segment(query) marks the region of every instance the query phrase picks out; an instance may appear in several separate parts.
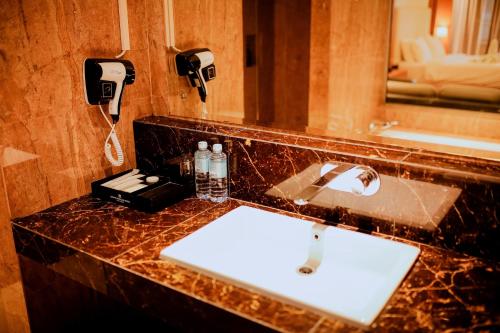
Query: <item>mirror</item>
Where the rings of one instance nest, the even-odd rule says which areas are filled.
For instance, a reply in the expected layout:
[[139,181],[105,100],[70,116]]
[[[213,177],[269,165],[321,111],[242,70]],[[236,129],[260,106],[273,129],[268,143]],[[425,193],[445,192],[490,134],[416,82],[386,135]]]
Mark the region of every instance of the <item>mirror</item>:
[[391,1],[270,0],[243,0],[244,72],[245,121],[275,128],[284,128],[314,134],[366,139],[370,123],[377,120],[380,106],[384,105],[388,38]]
[[[244,105],[243,120],[240,106],[220,107],[212,102],[209,119],[259,125],[272,128],[293,130],[309,134],[361,140],[380,143],[500,160],[500,112],[477,112],[482,108],[471,108],[470,101],[460,98],[469,106],[465,109],[458,106],[428,103],[424,106],[403,100],[391,101],[395,90],[387,88],[387,80],[403,83],[401,58],[397,61],[394,54],[397,47],[401,55],[401,46],[392,46],[390,37],[396,34],[391,21],[392,17],[401,19],[401,13],[393,14],[393,7],[401,5],[403,0],[369,0],[347,1],[319,0],[241,0],[242,12],[242,35],[230,40],[241,40],[243,57]],[[224,100],[235,98],[226,91],[235,88],[235,82],[241,78],[239,69],[232,65],[233,75],[224,78],[225,67],[231,59],[217,60],[229,55],[230,50],[215,40],[213,44],[219,75],[212,86]],[[432,8],[438,9],[444,3],[492,2],[491,22],[498,22],[498,0],[478,1],[454,0],[405,0],[414,5],[423,3],[425,8],[431,8],[429,22],[433,22],[434,33],[443,33],[439,14],[432,16]],[[446,44],[441,40],[445,49],[450,47],[451,40]],[[228,24],[228,18],[221,18],[221,22]],[[431,24],[425,23],[430,34]],[[497,85],[500,79],[491,78]],[[481,50],[488,49],[483,42]],[[218,84],[225,89],[217,91]],[[234,21],[241,19],[233,15]],[[486,111],[494,111],[495,106]],[[187,44],[187,48],[196,46]]]

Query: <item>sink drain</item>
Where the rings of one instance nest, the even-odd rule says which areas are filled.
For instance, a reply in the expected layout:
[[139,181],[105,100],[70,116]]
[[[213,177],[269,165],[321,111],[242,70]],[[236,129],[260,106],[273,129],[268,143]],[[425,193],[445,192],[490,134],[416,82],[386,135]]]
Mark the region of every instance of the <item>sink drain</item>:
[[316,270],[309,266],[302,266],[297,269],[297,270],[300,274],[309,275],[315,272],[315,271]]

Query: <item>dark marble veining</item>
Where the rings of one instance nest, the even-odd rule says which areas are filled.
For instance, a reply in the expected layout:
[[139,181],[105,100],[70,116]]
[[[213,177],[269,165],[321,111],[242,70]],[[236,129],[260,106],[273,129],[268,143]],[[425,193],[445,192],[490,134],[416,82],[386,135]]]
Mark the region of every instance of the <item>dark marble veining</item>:
[[[216,332],[264,332],[271,331],[294,332],[357,332],[359,329],[332,318],[272,298],[251,290],[227,283],[171,262],[158,259],[162,248],[191,233],[239,205],[258,205],[232,199],[222,204],[214,205],[195,199],[188,199],[162,212],[150,215],[88,197],[83,197],[32,216],[13,221],[13,226],[17,250],[23,262],[23,278],[28,278],[31,290],[36,290],[37,280],[33,278],[31,265],[40,265],[53,272],[110,298],[107,302],[118,302],[138,309],[145,315],[167,323],[176,330],[191,332],[207,331]],[[500,329],[500,307],[498,303],[500,280],[500,265],[495,262],[412,242],[422,250],[417,262],[388,304],[370,328],[374,332],[494,331]],[[128,225],[131,241],[115,251],[96,251],[94,247],[88,247],[84,239],[95,230],[93,224],[85,223],[89,217],[83,214],[90,207],[97,207],[92,214],[104,226],[112,225],[115,214],[126,216],[135,222]],[[164,219],[169,212],[176,211],[177,223],[153,236],[142,232],[145,223],[151,218]],[[116,246],[115,237],[101,238],[103,248]],[[62,224],[63,216],[71,218],[72,223]],[[45,288],[51,284],[50,278],[43,278]],[[263,209],[276,210],[265,206],[257,206]],[[302,217],[319,222],[317,218]],[[293,213],[281,212],[293,216],[300,216]],[[388,235],[373,233],[382,238]],[[79,232],[69,232],[74,228]]]
[[[409,165],[425,165],[426,167],[457,172],[470,177],[482,179],[489,176],[500,183],[500,162],[483,159],[429,151],[414,148],[397,146],[393,145],[340,138],[325,137],[316,135],[307,135],[303,133],[288,130],[272,129],[249,125],[240,125],[178,117],[149,116],[136,121],[136,123],[167,126],[178,129],[183,129],[195,132],[205,133],[208,138],[210,133],[228,137],[240,138],[312,149],[338,153],[344,155],[378,160],[399,161]],[[141,136],[140,139],[148,139]],[[136,143],[138,138],[136,134]]]
[[[75,199],[24,218],[15,220],[16,225],[38,233],[52,239],[72,246],[93,255],[108,259],[112,258],[126,250],[173,227],[177,224],[208,209],[214,205],[208,201],[201,201],[194,199],[185,200],[158,213],[152,214],[134,211],[125,207],[112,204],[90,196],[86,196],[79,199]],[[51,223],[46,223],[48,218]]]
[[[164,332],[179,332],[162,320],[130,306],[120,301],[106,295],[106,290],[101,290],[90,285],[82,284],[83,279],[79,279],[77,274],[64,274],[68,272],[77,273],[79,268],[76,262],[70,263],[63,261],[57,265],[61,268],[65,267],[65,273],[22,255],[19,261],[23,276],[23,287],[29,315],[31,332],[36,333],[40,332],[63,333],[69,332],[76,333],[99,332],[121,332],[125,333],[140,332],[157,333]],[[105,264],[99,262],[94,258],[90,258],[104,268]],[[87,277],[94,275],[87,273]],[[44,250],[51,249],[45,247]]]
[[[403,238],[490,259],[500,260],[500,252],[495,244],[500,237],[498,216],[500,212],[500,163],[473,158],[461,157],[383,145],[300,135],[296,133],[273,131],[200,121],[161,117],[147,117],[134,123],[136,143],[137,163],[140,168],[161,168],[169,158],[185,153],[193,153],[199,140],[205,140],[211,143],[219,142],[224,144],[225,151],[229,153],[231,197],[322,219]],[[345,205],[339,201],[326,206],[314,205],[296,206],[291,199],[292,191],[282,190],[278,185],[306,171],[313,164],[322,164],[329,161],[367,165],[371,166],[393,184],[392,192],[388,193],[369,211],[361,211],[355,207],[369,206],[371,198],[353,196],[345,198],[352,205]],[[450,201],[431,214],[429,209],[435,201],[448,196]],[[406,223],[400,223],[407,207],[414,207],[414,211]]]
[[[80,247],[73,247],[66,243],[56,241],[41,233],[21,227],[13,223],[13,230],[15,243],[17,252],[22,255],[21,258],[28,259],[50,269],[51,270],[94,290],[105,294],[107,290],[104,268],[105,262],[98,260],[93,256],[85,252]],[[52,223],[43,219],[44,225]],[[27,277],[23,271],[23,278]]]

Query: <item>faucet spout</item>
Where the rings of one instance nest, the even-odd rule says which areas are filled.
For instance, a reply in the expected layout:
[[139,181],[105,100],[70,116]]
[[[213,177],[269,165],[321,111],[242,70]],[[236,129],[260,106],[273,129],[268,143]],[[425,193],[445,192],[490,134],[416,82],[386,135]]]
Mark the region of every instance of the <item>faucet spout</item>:
[[[380,179],[378,174],[373,168],[361,165],[341,164],[328,171],[311,184],[301,191],[294,200],[294,203],[298,205],[306,205],[327,187],[351,193],[357,195],[369,196],[375,194],[380,187]],[[330,167],[333,165],[326,163],[322,169],[328,166]]]
[[319,178],[313,183],[300,192],[294,200],[294,203],[298,205],[305,205],[316,196],[334,179],[339,175],[353,168],[353,165],[343,164],[331,170]]

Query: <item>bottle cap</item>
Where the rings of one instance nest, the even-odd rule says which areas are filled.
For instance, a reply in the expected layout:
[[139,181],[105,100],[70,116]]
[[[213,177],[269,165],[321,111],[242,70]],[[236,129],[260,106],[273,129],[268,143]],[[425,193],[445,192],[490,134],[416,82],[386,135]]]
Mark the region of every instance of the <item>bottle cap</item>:
[[202,150],[207,149],[207,142],[205,141],[201,141],[199,142],[198,143],[198,149]]
[[212,148],[214,153],[218,153],[222,152],[222,145],[220,144],[214,144]]

